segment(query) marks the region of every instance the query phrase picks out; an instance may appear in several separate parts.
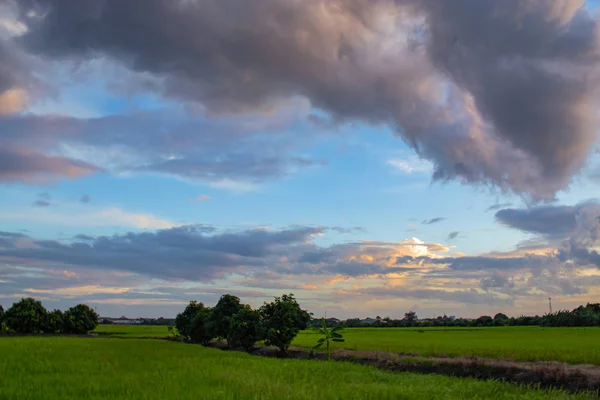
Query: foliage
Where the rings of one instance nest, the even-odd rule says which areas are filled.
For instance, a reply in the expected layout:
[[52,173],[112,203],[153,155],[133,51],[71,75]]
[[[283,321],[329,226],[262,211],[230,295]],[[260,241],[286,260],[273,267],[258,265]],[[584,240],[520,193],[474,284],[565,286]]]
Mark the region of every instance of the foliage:
[[233,347],[241,347],[248,351],[254,347],[255,343],[262,339],[261,317],[259,312],[251,309],[249,305],[245,305],[235,314],[234,314],[230,322],[230,328],[229,341]]
[[192,328],[192,322],[196,314],[201,310],[205,308],[204,303],[195,301],[190,301],[183,312],[178,314],[175,321],[175,325],[179,333],[184,339],[189,340],[191,336]]
[[312,348],[322,348],[325,344],[328,360],[331,360],[331,342],[344,342],[343,335],[339,332],[343,329],[343,325],[335,326],[337,327],[329,328],[326,324],[324,317],[322,320],[322,326],[317,330],[319,334],[324,336],[322,338],[318,339],[317,344]]
[[0,307],[0,333],[2,333],[7,329],[4,320],[4,315],[5,313],[3,308],[1,304]]
[[90,307],[84,304],[79,304],[78,306],[72,307],[65,312],[63,316],[64,324],[64,333],[85,334],[95,329],[98,324],[98,314]]
[[19,302],[15,303],[5,312],[4,319],[7,328],[15,332],[23,334],[30,333],[39,333],[43,331],[44,324],[46,320],[47,312],[40,301],[30,298],[22,298]]
[[61,310],[55,309],[55,310],[47,314],[45,319],[44,324],[42,329],[44,333],[52,333],[63,332],[65,327],[64,320],[64,316]]
[[195,315],[192,320],[190,334],[190,340],[194,343],[200,343],[206,346],[214,337],[214,327],[213,323],[211,319],[212,313],[212,309],[208,307],[203,307],[197,311]]
[[229,339],[230,335],[230,325],[232,317],[240,310],[242,306],[238,297],[230,294],[224,294],[212,310],[211,320],[214,330],[214,335],[219,338],[227,340],[228,347],[230,345]]
[[285,294],[280,297],[276,297],[271,303],[265,303],[260,309],[262,324],[265,331],[265,344],[269,346],[272,345],[278,347],[282,353],[286,353],[289,346],[294,338],[300,330],[306,329],[311,318],[311,314],[301,308],[292,294],[287,295]]

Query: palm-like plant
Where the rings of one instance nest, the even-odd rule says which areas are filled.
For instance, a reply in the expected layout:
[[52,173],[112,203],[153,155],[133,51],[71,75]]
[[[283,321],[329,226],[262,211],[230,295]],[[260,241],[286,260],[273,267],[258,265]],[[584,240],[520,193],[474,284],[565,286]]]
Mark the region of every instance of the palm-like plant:
[[319,334],[324,336],[318,340],[316,345],[312,348],[316,349],[321,348],[325,345],[327,354],[328,360],[331,360],[331,346],[332,342],[344,342],[343,336],[340,332],[343,328],[343,326],[337,326],[333,328],[328,328],[324,318],[322,318],[322,327],[317,329]]

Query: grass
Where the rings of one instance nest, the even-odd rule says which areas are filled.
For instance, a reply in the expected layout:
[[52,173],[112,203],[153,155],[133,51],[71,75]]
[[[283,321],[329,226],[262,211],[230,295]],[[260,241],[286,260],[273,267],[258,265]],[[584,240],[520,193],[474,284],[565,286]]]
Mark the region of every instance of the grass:
[[116,337],[139,338],[155,338],[168,336],[168,326],[157,326],[135,325],[118,325],[100,325],[92,332],[101,335],[107,335]]
[[1,400],[74,399],[82,400],[101,399],[258,399],[264,400],[307,399],[529,399],[578,399],[591,398],[583,394],[571,395],[561,391],[545,391],[495,382],[406,373],[391,373],[360,365],[304,360],[287,360],[256,357],[238,352],[229,352],[172,342],[156,340],[64,337],[0,337],[0,378],[0,396]]
[[[501,358],[522,361],[560,361],[572,364],[591,364],[600,365],[600,328],[552,328],[530,327],[497,327],[493,328],[353,328],[344,330],[345,343],[335,344],[335,348],[344,348],[354,350],[376,350],[391,352],[417,353],[426,356],[476,356],[490,358]],[[320,336],[310,330],[299,333],[292,345],[303,347],[313,347]]]

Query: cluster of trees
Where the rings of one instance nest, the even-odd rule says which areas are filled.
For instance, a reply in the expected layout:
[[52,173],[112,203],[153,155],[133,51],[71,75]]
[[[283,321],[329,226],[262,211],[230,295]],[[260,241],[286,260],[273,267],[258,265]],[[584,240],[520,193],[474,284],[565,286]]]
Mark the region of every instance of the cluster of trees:
[[[348,319],[343,324],[349,328],[354,327],[482,327],[505,326],[535,326],[558,327],[600,326],[600,303],[589,303],[584,306],[580,306],[572,311],[564,310],[553,313],[549,313],[542,316],[529,316],[509,317],[502,313],[499,313],[493,316],[485,315],[475,319],[454,318],[450,318],[445,315],[436,318],[418,319],[416,313],[412,311],[405,314],[404,318],[400,319],[392,319],[388,317],[382,318],[378,316],[373,322],[366,323],[357,318]],[[335,327],[336,323],[328,322],[328,325]]]
[[69,309],[63,312],[61,310],[47,311],[44,307],[41,302],[32,298],[24,298],[10,306],[6,311],[0,306],[0,333],[35,334],[43,333],[50,334],[58,333],[79,334],[85,334],[95,329],[98,324],[98,316],[96,312],[88,306],[84,304],[80,304]]
[[264,341],[265,345],[278,347],[281,353],[286,353],[290,344],[299,331],[307,328],[311,318],[311,314],[305,310],[301,309],[293,294],[285,294],[269,303],[264,303],[258,310],[253,310],[249,305],[241,303],[239,298],[230,294],[224,294],[214,307],[207,307],[201,302],[191,301],[182,313],[178,314],[176,318],[176,328],[180,336],[186,341],[207,345],[214,339],[225,340],[229,348],[241,348],[249,350],[259,341]]

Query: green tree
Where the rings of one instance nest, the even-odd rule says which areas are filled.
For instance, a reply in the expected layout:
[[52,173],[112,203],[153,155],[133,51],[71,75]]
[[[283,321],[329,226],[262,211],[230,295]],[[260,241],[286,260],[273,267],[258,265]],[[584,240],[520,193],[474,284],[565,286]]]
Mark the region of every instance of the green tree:
[[269,346],[272,345],[278,347],[282,354],[286,353],[289,346],[294,338],[300,330],[306,329],[311,319],[311,314],[301,308],[292,294],[287,295],[285,294],[280,297],[276,297],[271,303],[265,303],[260,309],[261,318],[265,336],[265,344]]
[[1,304],[0,306],[0,333],[4,332],[5,328],[4,317],[4,310]]
[[262,333],[260,317],[260,313],[247,305],[243,305],[237,313],[232,316],[230,323],[230,332],[229,341],[233,347],[241,347],[248,351],[253,348],[256,342],[262,339]]
[[318,339],[317,344],[312,348],[322,348],[325,344],[328,360],[331,360],[331,346],[332,342],[344,342],[343,335],[339,332],[343,329],[343,325],[339,325],[335,327],[331,328],[328,327],[324,318],[322,318],[322,326],[316,330],[324,337]]
[[405,313],[404,318],[403,320],[408,323],[411,324],[416,323],[418,319],[416,312],[412,311],[408,311],[410,312]]
[[183,312],[178,314],[175,321],[176,327],[180,334],[182,336],[187,340],[189,340],[191,336],[192,326],[192,322],[197,313],[201,310],[206,308],[202,302],[190,301]]
[[55,309],[55,310],[47,314],[45,322],[42,330],[46,333],[50,333],[63,332],[64,330],[64,316],[61,310]]
[[214,337],[214,329],[213,324],[211,318],[212,312],[211,308],[207,307],[203,307],[197,311],[191,322],[190,334],[190,338],[192,342],[196,343],[200,343],[206,346]]
[[95,329],[98,324],[98,314],[90,307],[84,304],[80,304],[67,310],[63,315],[64,327],[64,333],[85,334]]
[[38,333],[42,331],[47,313],[41,302],[32,298],[23,298],[18,302],[13,304],[4,314],[4,322],[9,329],[21,334],[30,333]]
[[239,297],[229,294],[224,294],[212,310],[211,320],[214,330],[213,332],[216,337],[226,340],[229,347],[230,345],[229,339],[230,337],[230,326],[232,317],[242,308]]

